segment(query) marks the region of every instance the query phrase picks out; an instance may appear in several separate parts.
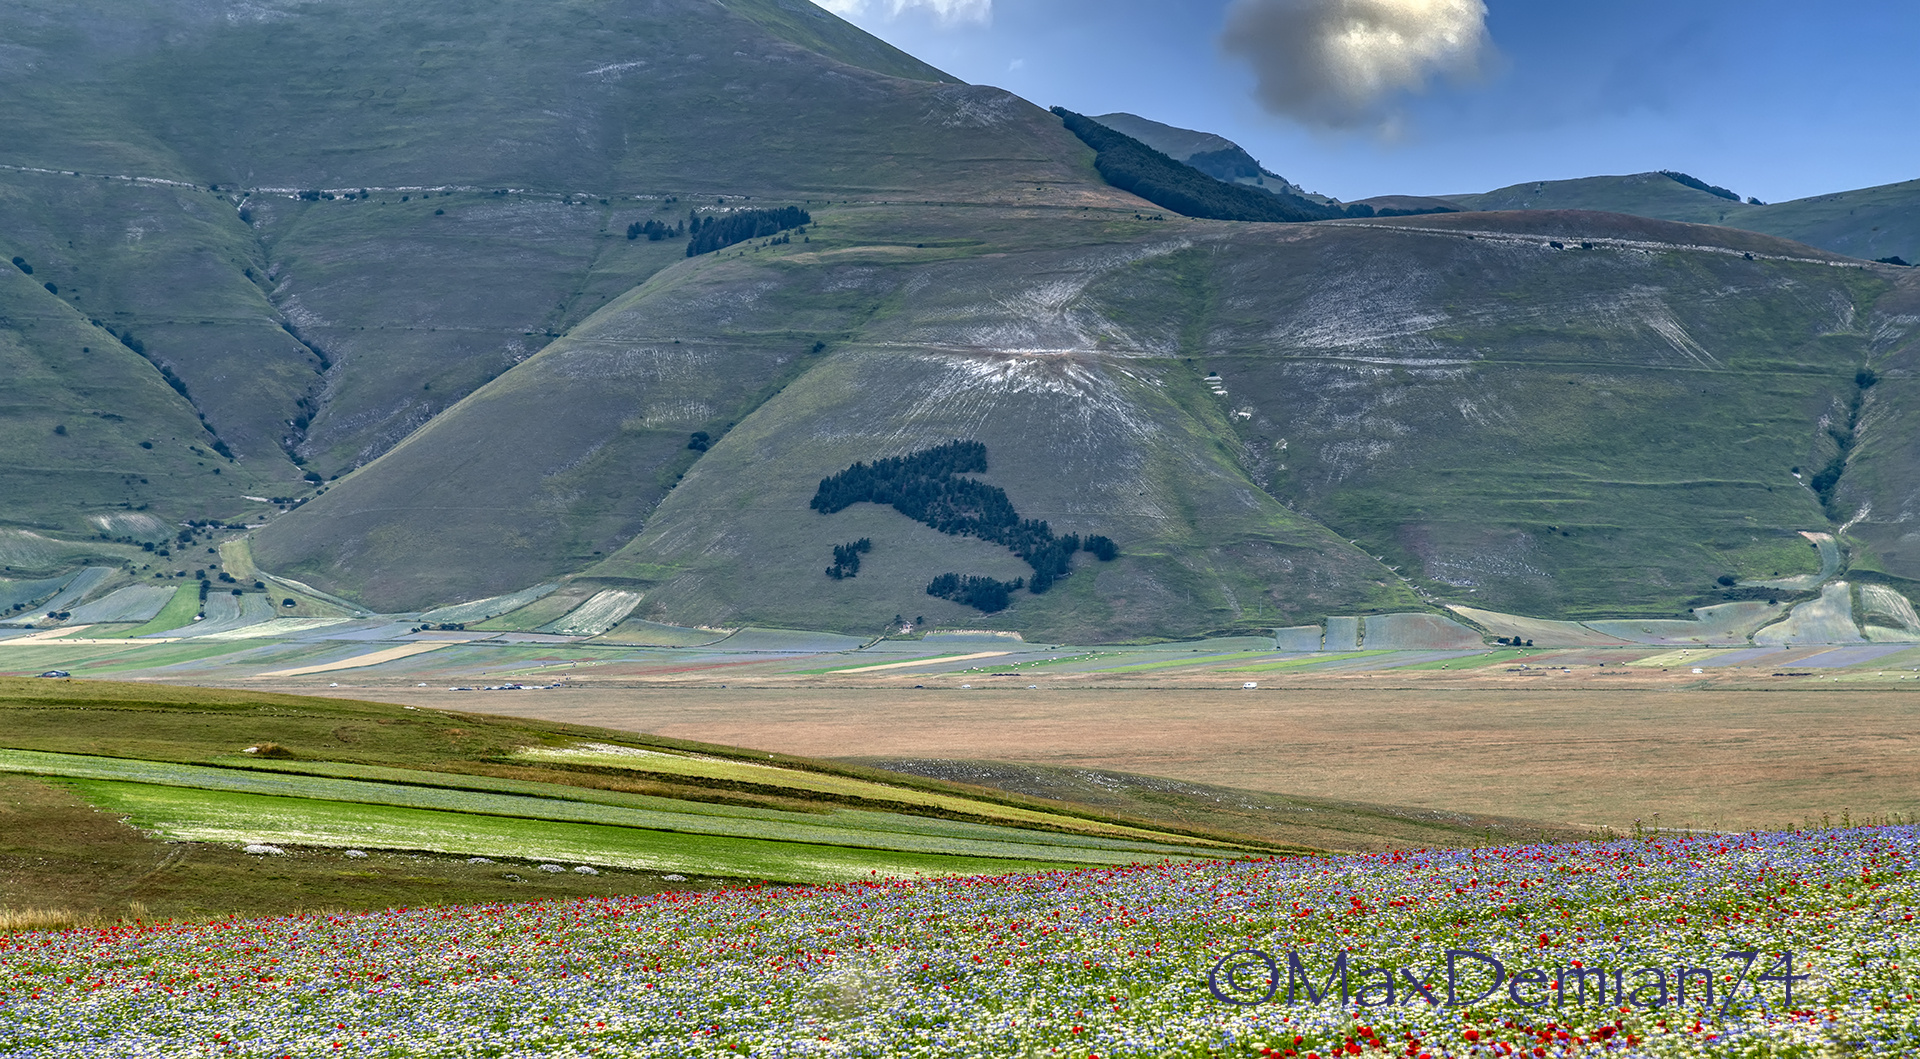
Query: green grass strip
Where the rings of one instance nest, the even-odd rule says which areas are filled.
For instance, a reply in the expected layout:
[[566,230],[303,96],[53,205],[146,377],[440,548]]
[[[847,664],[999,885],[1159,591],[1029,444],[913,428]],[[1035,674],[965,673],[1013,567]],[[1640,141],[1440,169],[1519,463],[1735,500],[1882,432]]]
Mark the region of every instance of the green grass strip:
[[152,620],[130,629],[102,634],[101,638],[128,638],[159,633],[181,628],[192,623],[193,619],[199,612],[198,582],[180,585],[170,600]]
[[214,791],[582,823],[772,841],[793,841],[934,854],[1032,858],[1099,864],[1122,863],[1142,855],[1192,854],[1193,850],[1150,843],[1111,841],[982,825],[974,837],[928,833],[919,828],[889,830],[849,827],[808,814],[724,816],[513,794],[133,760],[0,749],[0,770],[86,780],[112,780]]
[[659,831],[572,822],[563,822],[98,780],[74,780],[65,784],[100,810],[128,817],[133,825],[177,840],[428,851],[456,855],[510,858],[801,883],[824,883],[876,877],[907,877],[917,874],[998,874],[1085,866],[1056,860],[954,856]]
[[[1181,836],[1166,836],[1172,846],[1084,834],[1055,834],[961,820],[942,819],[875,810],[839,808],[820,814],[747,806],[703,802],[554,783],[335,762],[286,761],[248,758],[215,759],[215,764],[246,769],[521,795],[676,813],[800,823],[815,826],[827,824],[848,829],[962,837],[996,841],[1015,840],[1102,849],[1170,851],[1184,850],[1187,839]],[[998,808],[984,803],[982,809]]]

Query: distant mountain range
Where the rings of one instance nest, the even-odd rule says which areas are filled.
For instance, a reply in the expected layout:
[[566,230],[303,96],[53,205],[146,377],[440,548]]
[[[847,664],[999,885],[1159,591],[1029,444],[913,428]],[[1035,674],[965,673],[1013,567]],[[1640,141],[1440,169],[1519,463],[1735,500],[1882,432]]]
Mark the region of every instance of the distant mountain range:
[[[1764,205],[1684,173],[1665,171],[1519,184],[1484,193],[1435,196],[1388,195],[1356,200],[1383,209],[1410,210],[1457,209],[1463,211],[1577,210],[1613,212],[1657,219],[1725,226],[1775,235],[1854,257],[1877,261],[1892,258],[1920,265],[1920,180]],[[1167,125],[1131,114],[1115,112],[1095,119],[1215,178],[1329,203],[1337,200],[1311,193],[1267,169],[1236,143],[1218,135]]]
[[[1919,272],[1871,259],[1920,260],[1913,183],[1758,207],[1659,174],[1528,185],[1479,195],[1369,202],[1462,212],[1293,224],[1192,219],[1110,185],[1061,118],[1001,90],[964,84],[800,0],[682,0],[559,8],[491,0],[80,1],[0,8],[0,329],[0,587],[88,564],[120,571],[96,590],[229,564],[374,610],[404,613],[522,591],[552,612],[613,592],[638,622],[882,632],[898,618],[1090,642],[1256,629],[1456,603],[1554,618],[1669,616],[1732,599],[1811,598],[1836,576],[1920,592]],[[917,492],[824,514],[809,505],[824,478],[958,440],[984,443],[986,468],[908,478]],[[1321,203],[1220,138],[1111,114],[1097,120],[1203,173]],[[926,591],[946,573],[1021,585],[998,612]],[[1101,536],[1118,546],[1110,562],[1081,551],[1044,594],[1031,591],[1047,549]],[[252,527],[220,554],[183,521]],[[1826,564],[1802,533],[1839,534],[1841,560]]]

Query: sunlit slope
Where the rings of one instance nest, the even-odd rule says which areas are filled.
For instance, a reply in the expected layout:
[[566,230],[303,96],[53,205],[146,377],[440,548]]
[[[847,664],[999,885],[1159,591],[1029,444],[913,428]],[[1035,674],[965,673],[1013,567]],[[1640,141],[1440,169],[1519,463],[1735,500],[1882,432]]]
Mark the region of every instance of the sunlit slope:
[[1920,265],[1920,179],[1898,183],[1800,199],[1761,207],[1725,223],[1778,235],[1857,257],[1876,260],[1893,256]]
[[962,85],[811,5],[772,0],[527,4],[434,0],[398,5],[349,0],[212,5],[182,1],[30,3],[0,9],[1,92],[0,234],[82,313],[132,340],[175,375],[218,436],[284,496],[304,471],[330,477],[367,461],[684,253],[684,242],[629,241],[626,227],[649,219],[680,220],[696,204],[863,199],[1130,203],[1093,176],[1087,151],[1043,111],[996,89]]
[[[966,87],[811,5],[765,0],[666,0],[645,4],[584,0],[537,5],[429,0],[397,5],[361,0],[208,4],[183,0],[10,4],[5,33],[16,56],[4,73],[12,106],[0,126],[16,164],[149,175],[254,187],[343,188],[427,183],[605,192],[614,184],[669,192],[699,173],[701,192],[751,194],[849,188],[1007,187],[1006,162],[1023,155],[1057,178],[1066,169],[1032,137],[1048,138],[1038,111],[993,90]],[[949,152],[944,130],[974,129],[975,159]],[[1003,142],[1008,125],[1025,126],[1026,149]],[[944,181],[926,170],[930,161],[953,168]]]
[[[814,228],[820,246],[691,261],[647,284],[289,519],[259,534],[255,551],[264,564],[397,608],[492,594],[577,569],[621,548],[646,524],[660,527],[594,575],[651,586],[677,578],[679,589],[659,594],[647,613],[705,623],[728,618],[863,630],[899,615],[965,621],[962,608],[924,596],[927,579],[948,570],[1012,579],[1030,571],[1004,548],[949,537],[870,506],[827,518],[806,508],[819,478],[853,462],[965,436],[988,441],[995,483],[1007,487],[1024,517],[1048,519],[1056,530],[1120,538],[1129,555],[1059,589],[1020,611],[1025,627],[1150,636],[1158,628],[1268,623],[1322,608],[1407,606],[1413,599],[1363,555],[1259,491],[1216,442],[1227,422],[1190,369],[1153,360],[1132,374],[1098,355],[1032,357],[1034,343],[1070,352],[1086,337],[1063,315],[1078,288],[1103,271],[1178,244],[1157,242],[1115,251],[1114,232],[1158,232],[1146,223],[1099,218],[1038,227],[1039,215],[920,218],[877,210]],[[866,534],[883,541],[861,577],[823,596],[817,584],[834,544]],[[842,244],[907,226],[927,239],[985,230],[1019,254],[952,238],[914,248]],[[694,429],[722,439],[706,456],[686,448]],[[972,290],[986,305],[945,305],[957,290]],[[656,520],[647,511],[691,467]],[[1054,246],[1074,234],[1097,245]],[[1274,591],[1313,580],[1311,593]],[[750,555],[712,541],[745,542]]]
[[1838,253],[1871,260],[1893,257],[1920,264],[1920,180],[1904,182],[1762,205],[1727,199],[1674,181],[1660,172],[1617,176],[1604,176],[1520,184],[1480,194],[1446,196],[1447,200],[1469,210],[1598,210],[1668,220],[1721,225],[1779,236]]
[[1479,211],[1542,210],[1586,210],[1622,213],[1650,218],[1741,227],[1739,218],[1759,209],[1740,200],[1731,200],[1681,183],[1658,171],[1626,175],[1613,175],[1523,183],[1479,194],[1443,196],[1463,209]]
[[[646,594],[639,616],[683,624],[771,624],[873,633],[898,615],[1074,638],[1263,627],[1314,614],[1402,609],[1417,601],[1403,577],[1435,596],[1541,615],[1672,614],[1725,595],[1716,579],[1798,574],[1812,563],[1799,531],[1833,524],[1808,480],[1829,461],[1831,416],[1910,320],[1879,306],[1904,270],[1859,264],[1762,235],[1596,214],[1483,214],[1296,227],[1137,221],[1130,215],[966,215],[963,241],[933,213],[854,210],[830,215],[816,242],[688,263],[658,278],[259,539],[268,566],[397,608],[505,592],[607,557],[588,576]],[[873,504],[825,517],[807,508],[818,480],[856,461],[905,453],[961,436],[988,444],[991,482],[1058,532],[1105,533],[1120,543],[1122,559],[1105,565],[1081,555],[1074,577],[989,619],[924,595],[927,580],[949,571],[1011,579],[1029,572],[1010,552],[972,539],[946,537]],[[875,544],[856,579],[827,580],[832,545],[867,536]],[[1903,369],[1889,361],[1880,399],[1894,401]],[[693,429],[718,439],[704,455],[683,447]],[[921,246],[875,245],[879,236],[905,231]],[[617,518],[590,498],[623,497]]]
[[1219,373],[1257,479],[1444,599],[1497,601],[1502,609],[1543,616],[1671,613],[1718,599],[1718,577],[1759,578],[1811,568],[1810,547],[1794,531],[1827,527],[1830,517],[1807,483],[1832,444],[1826,431],[1891,329],[1912,329],[1876,307],[1899,269],[1836,265],[1829,255],[1755,235],[1596,214],[1459,215],[1317,229],[1221,268],[1217,255],[1196,252],[1144,267],[1126,284],[1093,292],[1147,326],[1161,318],[1152,295],[1193,283],[1209,291],[1208,369]]

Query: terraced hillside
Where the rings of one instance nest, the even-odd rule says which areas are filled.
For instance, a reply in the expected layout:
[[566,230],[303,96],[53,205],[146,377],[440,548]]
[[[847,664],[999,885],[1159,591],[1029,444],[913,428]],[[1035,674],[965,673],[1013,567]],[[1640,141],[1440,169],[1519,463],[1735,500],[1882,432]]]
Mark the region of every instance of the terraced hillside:
[[[7,427],[0,523],[50,538],[113,537],[127,579],[184,575],[210,558],[151,570],[128,519],[162,539],[184,518],[249,524],[252,537],[221,554],[245,599],[231,620],[291,598],[290,617],[323,618],[368,609],[451,625],[498,620],[510,607],[466,603],[531,592],[547,634],[773,625],[867,638],[905,625],[986,626],[1081,642],[1259,630],[1453,603],[1550,619],[1679,618],[1690,608],[1798,592],[1839,573],[1909,595],[1920,561],[1903,523],[1920,483],[1908,415],[1920,282],[1913,273],[1730,228],[1541,209],[1293,226],[1184,220],[1102,184],[1086,147],[1041,108],[992,88],[962,85],[801,0],[500,2],[28,3],[2,10],[0,255],[20,258],[0,288],[0,351],[35,381]],[[819,481],[847,467],[958,440],[987,446],[985,482],[1054,536],[1110,537],[1118,551],[991,615],[926,592],[945,573],[1012,583],[1036,571],[1013,550],[862,503],[827,516],[808,507]],[[807,223],[691,258],[680,224],[765,206],[806,209]],[[1816,570],[1805,532],[1837,534],[1844,564],[1796,590],[1766,588]],[[836,548],[864,540],[857,577],[828,577]],[[0,572],[24,580],[70,572],[53,563]]]

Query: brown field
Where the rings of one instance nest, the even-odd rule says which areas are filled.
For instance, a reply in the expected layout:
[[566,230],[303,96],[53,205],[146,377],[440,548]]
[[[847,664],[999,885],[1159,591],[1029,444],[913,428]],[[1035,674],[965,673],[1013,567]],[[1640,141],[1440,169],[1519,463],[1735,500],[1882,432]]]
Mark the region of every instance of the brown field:
[[1287,686],[1245,691],[1216,674],[1203,680],[1111,681],[1108,687],[1073,686],[1064,681],[960,690],[958,678],[877,681],[846,687],[794,679],[771,687],[588,684],[562,691],[474,693],[407,687],[284,688],[466,711],[508,713],[819,757],[978,759],[1112,769],[1291,795],[1509,816],[1586,826],[1758,828],[1831,819],[1920,815],[1920,688],[1888,678],[1784,682],[1750,671],[1697,677],[1679,672],[1623,672],[1616,667],[1558,673],[1372,673],[1287,679]]

